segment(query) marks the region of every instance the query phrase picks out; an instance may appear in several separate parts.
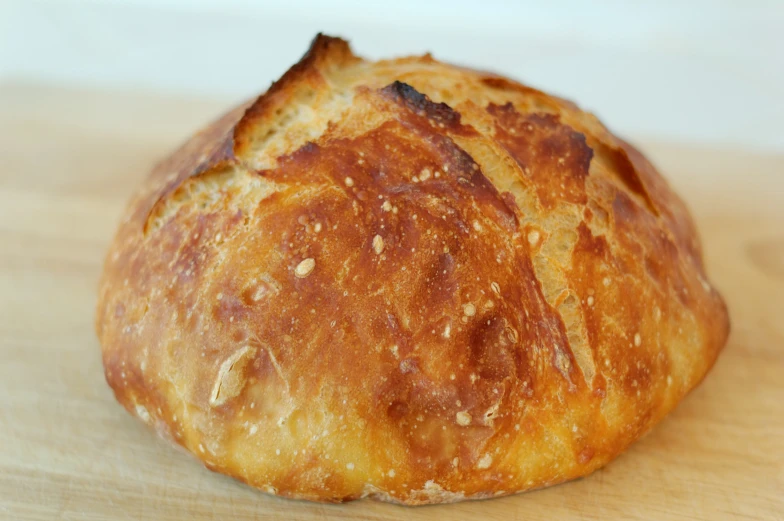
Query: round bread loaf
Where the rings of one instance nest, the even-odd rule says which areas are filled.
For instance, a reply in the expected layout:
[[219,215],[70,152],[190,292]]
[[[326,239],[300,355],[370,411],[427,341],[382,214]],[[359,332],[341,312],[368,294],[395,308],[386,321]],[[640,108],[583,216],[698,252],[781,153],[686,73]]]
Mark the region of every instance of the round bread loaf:
[[109,252],[100,286],[97,323],[107,381],[126,409],[215,469],[275,495],[337,503],[364,497],[408,504],[439,503],[506,495],[582,477],[609,462],[660,420],[707,374],[730,331],[726,306],[706,277],[696,230],[684,205],[644,156],[573,104],[493,74],[440,63],[429,56],[372,62],[354,56],[345,41],[318,35],[305,57],[259,98],[227,114],[157,166],[131,202]]

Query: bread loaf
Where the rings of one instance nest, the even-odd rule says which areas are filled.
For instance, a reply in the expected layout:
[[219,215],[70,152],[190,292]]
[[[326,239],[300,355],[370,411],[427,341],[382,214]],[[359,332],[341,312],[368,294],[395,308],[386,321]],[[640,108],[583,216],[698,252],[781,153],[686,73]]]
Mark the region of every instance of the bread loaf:
[[663,418],[705,376],[725,342],[729,328],[727,309],[705,274],[697,232],[685,206],[643,155],[573,104],[497,75],[440,63],[429,55],[374,62],[355,57],[344,40],[318,35],[307,54],[262,96],[228,113],[157,166],[132,199],[109,252],[100,286],[96,323],[107,379],[120,403],[163,436],[186,448],[209,467],[267,492],[291,498],[338,502],[366,497],[408,504],[442,503],[510,494],[583,477],[610,461]]

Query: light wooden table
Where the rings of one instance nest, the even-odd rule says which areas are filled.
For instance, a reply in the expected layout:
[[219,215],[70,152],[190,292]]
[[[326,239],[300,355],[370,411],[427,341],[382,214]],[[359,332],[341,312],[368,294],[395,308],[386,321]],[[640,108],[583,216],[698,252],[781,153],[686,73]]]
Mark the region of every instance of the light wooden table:
[[729,344],[708,379],[661,424],[616,461],[588,478],[537,492],[478,502],[412,509],[365,501],[341,506],[309,504],[272,498],[205,469],[192,458],[164,443],[116,404],[103,378],[98,346],[92,327],[96,282],[105,249],[127,196],[154,161],[228,104],[123,93],[101,93],[8,83],[0,86],[0,519],[71,520],[128,519],[171,520],[278,519],[450,519],[543,520],[560,519],[784,519],[784,157],[723,149],[711,150],[647,141],[642,146],[690,203],[700,225],[710,273],[729,303],[733,329]]

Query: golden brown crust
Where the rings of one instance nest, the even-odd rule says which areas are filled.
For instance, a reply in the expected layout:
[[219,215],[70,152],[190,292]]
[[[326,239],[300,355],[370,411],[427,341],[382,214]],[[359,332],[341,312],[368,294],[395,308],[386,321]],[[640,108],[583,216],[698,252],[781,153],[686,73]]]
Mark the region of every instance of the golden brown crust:
[[343,40],[318,36],[307,55],[262,97],[228,114],[157,166],[133,200],[110,250],[101,283],[96,325],[109,384],[124,407],[215,469],[282,497],[341,502],[366,496],[409,504],[437,503],[509,494],[584,476],[611,460],[662,418],[708,371],[728,336],[728,314],[719,294],[708,283],[694,226],[684,205],[640,153],[572,104],[498,76],[442,64],[428,56],[371,63],[355,57]]

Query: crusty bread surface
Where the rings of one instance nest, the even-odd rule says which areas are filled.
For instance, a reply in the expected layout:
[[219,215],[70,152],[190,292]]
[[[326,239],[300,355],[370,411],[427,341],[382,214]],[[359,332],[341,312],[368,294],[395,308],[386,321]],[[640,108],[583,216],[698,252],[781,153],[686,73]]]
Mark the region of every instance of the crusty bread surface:
[[510,494],[585,476],[610,461],[659,421],[706,375],[724,344],[730,327],[725,305],[705,274],[697,231],[683,203],[643,155],[573,104],[497,75],[441,63],[428,55],[374,62],[355,57],[345,41],[319,35],[305,56],[262,96],[234,110],[198,134],[155,168],[131,201],[108,254],[100,286],[96,325],[108,382],[122,405],[165,437],[188,449],[208,467],[276,495],[335,503],[365,497],[408,504],[442,503]]

